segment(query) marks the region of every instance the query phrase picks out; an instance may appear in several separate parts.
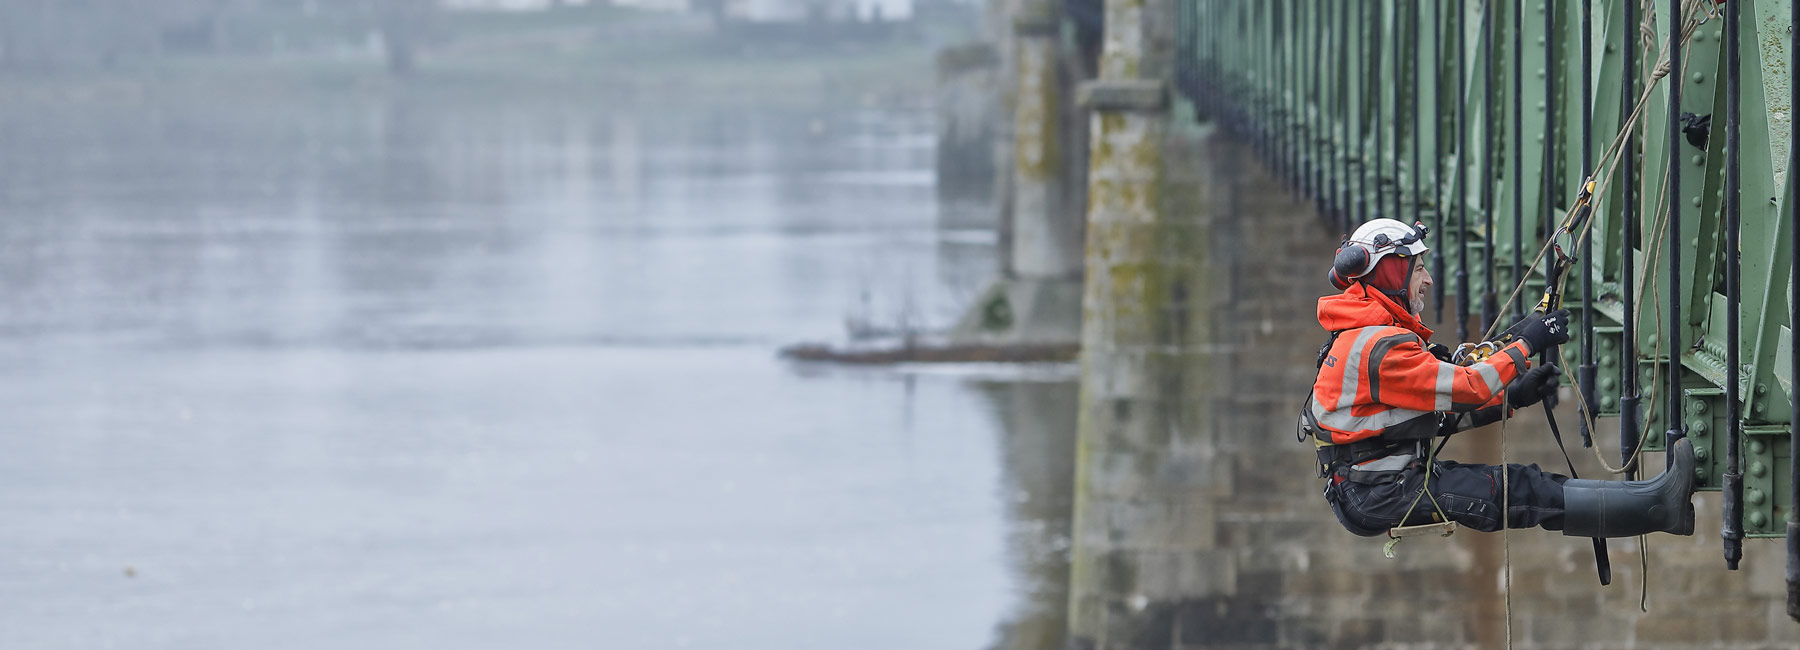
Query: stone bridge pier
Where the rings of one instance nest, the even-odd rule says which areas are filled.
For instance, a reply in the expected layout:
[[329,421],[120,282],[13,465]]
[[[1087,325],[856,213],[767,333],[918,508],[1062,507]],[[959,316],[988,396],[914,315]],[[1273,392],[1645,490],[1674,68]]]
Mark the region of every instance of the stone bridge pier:
[[951,332],[954,342],[1000,345],[1025,344],[1073,344],[1079,340],[1081,321],[1080,308],[1087,184],[1087,127],[1084,108],[1076,104],[1075,91],[1084,69],[1081,54],[1063,36],[1062,0],[1022,0],[1011,18],[1011,55],[1008,70],[1013,77],[1011,123],[1012,146],[1001,192],[1002,267],[996,281],[988,287]]

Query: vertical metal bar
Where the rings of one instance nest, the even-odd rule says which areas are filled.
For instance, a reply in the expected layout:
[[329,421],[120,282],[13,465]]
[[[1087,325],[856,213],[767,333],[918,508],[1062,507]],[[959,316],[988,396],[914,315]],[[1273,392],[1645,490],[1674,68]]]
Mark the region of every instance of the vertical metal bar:
[[[1555,13],[1553,0],[1542,0],[1541,10],[1544,15],[1542,38],[1544,42],[1544,63],[1545,91],[1541,111],[1544,121],[1543,136],[1544,142],[1541,175],[1541,202],[1538,220],[1546,245],[1554,240],[1557,223],[1555,218],[1557,189],[1560,185],[1556,133],[1556,85],[1559,78],[1557,74],[1556,42],[1554,30]],[[1584,426],[1581,430],[1583,447],[1591,447],[1591,436]],[[1542,362],[1546,364],[1554,361],[1554,355],[1547,348],[1542,356]],[[1554,406],[1558,401],[1555,393],[1545,398],[1545,402]],[[1515,264],[1521,260],[1522,250],[1515,244]],[[1522,149],[1523,136],[1522,131],[1515,136]],[[1515,188],[1515,202],[1522,203],[1519,193]],[[1522,43],[1521,36],[1515,36],[1515,43]],[[1522,79],[1522,64],[1516,66]],[[1523,314],[1521,304],[1514,312]],[[1520,107],[1522,100],[1515,100],[1515,107]],[[1520,55],[1515,55],[1515,62],[1522,61]],[[1546,273],[1546,283],[1551,281]],[[1515,118],[1516,125],[1520,118]]]
[[[1668,223],[1666,240],[1669,288],[1668,330],[1664,337],[1669,355],[1666,414],[1669,426],[1665,434],[1665,449],[1672,449],[1675,442],[1683,435],[1684,415],[1681,383],[1682,375],[1680,359],[1683,351],[1682,278],[1681,260],[1682,256],[1680,176],[1683,135],[1680,117],[1683,79],[1681,31],[1682,0],[1669,0],[1664,18],[1669,24],[1669,90],[1667,144]],[[1666,454],[1666,460],[1673,458],[1673,454]]]
[[1284,13],[1287,17],[1285,39],[1288,62],[1288,76],[1290,116],[1289,121],[1292,128],[1289,134],[1290,180],[1295,190],[1304,194],[1306,186],[1305,140],[1302,134],[1307,130],[1304,117],[1305,94],[1304,90],[1306,79],[1304,71],[1305,59],[1302,53],[1306,40],[1302,34],[1304,13],[1297,5],[1303,0],[1284,0]]
[[[1433,191],[1431,195],[1433,202],[1433,228],[1440,238],[1446,236],[1444,228],[1445,199],[1443,194],[1442,165],[1444,154],[1444,142],[1443,115],[1441,99],[1444,87],[1442,57],[1442,22],[1441,7],[1430,0],[1415,0],[1415,11],[1422,11],[1431,1],[1432,13],[1432,55],[1429,62],[1434,75],[1433,118],[1434,148],[1432,162]],[[1433,266],[1435,319],[1439,322],[1443,320],[1446,280],[1444,254],[1432,255]]]
[[[1400,79],[1393,79],[1393,135],[1388,141],[1392,145],[1388,149],[1388,177],[1393,185],[1393,218],[1411,223],[1418,220],[1404,220],[1400,214],[1400,204],[1404,198],[1400,192],[1405,185],[1400,185],[1400,141],[1407,131],[1400,128],[1402,114],[1412,122],[1418,122],[1418,115],[1407,115],[1400,94]],[[1387,15],[1382,16],[1382,29],[1388,32],[1388,40],[1393,41],[1388,49],[1393,50],[1393,58],[1388,59],[1388,76],[1414,76],[1419,71],[1400,65],[1400,53],[1408,45],[1400,33],[1400,19],[1405,8],[1396,3],[1393,7],[1393,20],[1389,20]],[[1405,34],[1416,34],[1412,30]]]
[[1290,79],[1288,67],[1290,63],[1287,22],[1286,0],[1278,0],[1271,5],[1274,55],[1276,101],[1278,121],[1276,136],[1276,146],[1277,168],[1281,179],[1292,185],[1292,169],[1289,148],[1293,131],[1291,97],[1288,86]]
[[1282,127],[1287,121],[1287,104],[1283,98],[1282,75],[1282,3],[1270,1],[1264,9],[1264,21],[1267,25],[1264,30],[1269,38],[1269,45],[1265,45],[1264,50],[1270,60],[1265,66],[1269,73],[1269,157],[1274,163],[1274,177],[1281,178],[1287,174],[1287,161],[1282,156],[1282,143],[1286,134]]
[[1306,140],[1300,143],[1304,162],[1302,185],[1304,194],[1315,201],[1315,210],[1323,214],[1317,203],[1320,189],[1318,159],[1318,130],[1317,107],[1319,100],[1317,57],[1320,36],[1317,28],[1321,19],[1317,0],[1312,0],[1303,15],[1305,37],[1298,41],[1304,52],[1300,59],[1302,74],[1302,83],[1307,89],[1300,102]]
[[1270,67],[1271,39],[1268,16],[1269,12],[1267,3],[1252,3],[1251,16],[1254,39],[1253,48],[1246,54],[1252,58],[1250,69],[1254,75],[1253,81],[1254,89],[1253,95],[1255,111],[1253,119],[1256,125],[1255,137],[1266,169],[1273,167],[1272,147],[1270,142],[1272,105],[1270,87]]
[[1494,174],[1496,143],[1494,124],[1499,103],[1496,98],[1497,72],[1495,42],[1498,36],[1499,26],[1495,14],[1506,3],[1495,0],[1489,0],[1484,7],[1483,28],[1485,71],[1482,168],[1479,180],[1482,184],[1480,206],[1484,221],[1484,287],[1481,323],[1479,329],[1485,334],[1499,317],[1494,275],[1496,244],[1494,240]]
[[[1558,204],[1559,168],[1556,146],[1557,97],[1559,65],[1555,27],[1557,11],[1555,0],[1542,0],[1544,17],[1543,37],[1545,45],[1545,86],[1544,105],[1545,132],[1544,165],[1542,189],[1543,207],[1540,217],[1546,243],[1553,242],[1559,225],[1555,217]],[[1597,577],[1601,585],[1610,585],[1613,579],[1608,548],[1604,539],[1594,538],[1590,541],[1595,553]],[[1592,437],[1584,415],[1580,428],[1583,447],[1592,447]],[[1548,417],[1556,403],[1554,393],[1542,400]],[[1542,356],[1543,363],[1550,364],[1557,354],[1547,349]],[[1574,465],[1570,464],[1570,476],[1574,477]],[[1546,274],[1547,291],[1551,278]]]
[[1192,72],[1191,58],[1194,35],[1190,27],[1191,6],[1199,0],[1193,0],[1185,2],[1178,0],[1176,4],[1176,47],[1175,72],[1176,90],[1197,102],[1199,97],[1191,92],[1187,86],[1188,75]]
[[1370,170],[1373,206],[1371,210],[1372,218],[1393,217],[1392,213],[1387,211],[1387,185],[1393,181],[1385,175],[1388,152],[1383,133],[1397,130],[1388,121],[1387,106],[1385,101],[1390,82],[1384,65],[1387,42],[1384,21],[1384,1],[1371,2],[1369,27],[1372,45],[1367,67],[1370,71],[1365,87],[1372,88],[1371,119],[1373,130],[1370,146],[1374,154]]
[[[1453,35],[1456,43],[1455,59],[1457,84],[1456,111],[1454,129],[1457,135],[1456,178],[1467,178],[1469,133],[1467,115],[1468,109],[1469,81],[1465,66],[1466,52],[1466,2],[1456,1]],[[1457,323],[1458,341],[1465,342],[1469,340],[1468,324],[1472,303],[1468,262],[1467,238],[1469,234],[1466,211],[1466,186],[1460,183],[1453,183],[1449,201],[1454,212],[1457,231],[1458,267],[1456,278],[1458,287],[1457,304]]]
[[1412,222],[1422,222],[1421,190],[1423,169],[1421,163],[1420,138],[1424,127],[1421,123],[1423,98],[1419,95],[1421,70],[1417,63],[1419,47],[1417,37],[1419,30],[1419,14],[1422,8],[1416,0],[1411,5],[1409,11],[1409,28],[1407,33],[1415,36],[1410,43],[1401,41],[1401,49],[1407,49],[1412,56],[1410,64],[1397,67],[1408,71],[1410,86],[1409,98],[1411,102],[1410,117],[1411,127],[1409,183],[1411,191]]
[[1311,197],[1309,150],[1312,130],[1309,115],[1309,84],[1307,47],[1310,43],[1309,25],[1310,11],[1294,5],[1304,4],[1305,0],[1293,0],[1289,7],[1290,17],[1290,64],[1293,114],[1291,118],[1294,128],[1292,135],[1293,181],[1296,189],[1303,197]]
[[[1800,481],[1790,480],[1790,503],[1786,534],[1786,550],[1787,612],[1791,620],[1800,621]],[[1800,276],[1800,226],[1800,201],[1795,201],[1795,193],[1790,193],[1784,198],[1790,233],[1790,260],[1789,306],[1790,330],[1800,328],[1800,283],[1792,279]],[[1800,400],[1793,399],[1800,391],[1790,389],[1790,414],[1790,429],[1789,433],[1790,477],[1800,477],[1800,407]],[[1788,42],[1790,58],[1789,74],[1790,106],[1800,106],[1800,82],[1795,81],[1796,71],[1800,69],[1800,29],[1790,29]],[[1795,162],[1800,159],[1800,129],[1789,129],[1787,186],[1794,187]],[[1793,337],[1790,333],[1790,377],[1800,377],[1800,345],[1793,344]],[[1800,2],[1790,2],[1790,26],[1800,28]]]
[[1298,48],[1300,43],[1296,37],[1298,22],[1293,5],[1297,0],[1282,0],[1279,7],[1281,16],[1281,43],[1285,115],[1286,129],[1283,135],[1283,147],[1286,175],[1291,188],[1297,189],[1301,186],[1299,136],[1301,125],[1299,121],[1300,83]]
[[1266,38],[1262,51],[1266,110],[1263,121],[1267,125],[1265,138],[1272,175],[1279,178],[1283,172],[1280,151],[1282,134],[1280,128],[1285,111],[1281,103],[1279,42],[1277,14],[1279,2],[1267,2],[1262,9],[1262,32]]
[[[1392,119],[1388,164],[1388,177],[1392,186],[1392,209],[1390,213],[1396,219],[1402,219],[1402,189],[1400,173],[1403,129],[1400,120],[1404,114],[1402,106],[1401,86],[1396,83],[1391,90],[1394,101],[1390,108]],[[1402,7],[1395,4],[1391,22],[1383,9],[1382,28],[1391,42],[1384,50],[1384,58],[1387,62],[1384,72],[1396,76],[1402,74],[1413,75],[1417,72],[1399,64],[1407,44],[1398,31],[1402,15]],[[1385,51],[1392,49],[1392,58],[1386,58]]]
[[1263,105],[1260,86],[1262,58],[1259,54],[1266,41],[1261,32],[1258,15],[1261,3],[1249,3],[1243,6],[1243,19],[1244,30],[1240,33],[1243,39],[1238,43],[1241,50],[1237,52],[1239,65],[1234,68],[1241,73],[1243,81],[1244,126],[1252,149],[1265,167],[1268,163],[1262,136],[1262,116],[1266,114],[1266,109]]
[[1231,55],[1227,63],[1226,74],[1232,81],[1236,123],[1238,131],[1256,154],[1260,156],[1260,147],[1255,132],[1256,99],[1253,74],[1250,67],[1255,61],[1243,50],[1254,45],[1253,41],[1256,37],[1254,19],[1254,4],[1232,3],[1238,27],[1235,35],[1224,35],[1230,39],[1222,38],[1222,46],[1234,46],[1227,48]]
[[[1201,96],[1200,103],[1205,107],[1206,119],[1216,124],[1221,120],[1217,110],[1216,95],[1216,88],[1212,83],[1212,45],[1211,26],[1214,21],[1202,21],[1197,17],[1206,8],[1196,8],[1193,28],[1196,34],[1196,56],[1198,60],[1198,84]],[[1209,4],[1210,0],[1200,0]]]
[[1263,125],[1262,136],[1264,142],[1266,162],[1274,176],[1279,177],[1280,167],[1278,152],[1279,133],[1277,129],[1281,112],[1278,95],[1277,77],[1278,73],[1274,13],[1275,3],[1260,3],[1258,32],[1262,34],[1262,45],[1258,53],[1263,103],[1263,111],[1260,121]]
[[1373,156],[1366,156],[1367,169],[1365,175],[1374,194],[1364,196],[1372,203],[1365,215],[1365,221],[1386,216],[1382,174],[1384,153],[1382,140],[1384,80],[1381,76],[1381,65],[1384,41],[1380,24],[1381,2],[1377,0],[1365,4],[1364,28],[1368,37],[1369,47],[1364,50],[1363,64],[1365,72],[1362,80],[1365,91],[1364,106],[1369,107],[1368,122],[1372,129],[1371,137],[1365,140],[1365,152],[1372,152]]
[[1212,85],[1216,89],[1215,100],[1220,120],[1220,128],[1229,131],[1235,127],[1236,96],[1228,86],[1231,82],[1226,73],[1226,50],[1223,42],[1227,20],[1235,20],[1235,10],[1215,0],[1215,7],[1213,11],[1218,20],[1202,20],[1202,24],[1208,24],[1212,35],[1208,38],[1211,51],[1211,67]]
[[1237,21],[1237,9],[1229,3],[1218,2],[1215,10],[1221,20],[1203,21],[1212,24],[1213,74],[1215,85],[1218,89],[1217,98],[1222,119],[1220,125],[1228,131],[1236,129],[1239,95],[1235,86],[1236,79],[1227,72],[1230,63],[1227,59],[1229,54],[1225,38],[1228,33],[1242,34],[1237,27],[1231,24]]
[[1309,48],[1304,62],[1307,70],[1307,80],[1310,86],[1310,100],[1305,104],[1307,129],[1306,155],[1307,163],[1307,194],[1314,198],[1316,207],[1321,190],[1320,145],[1319,117],[1320,95],[1318,55],[1322,51],[1320,26],[1323,12],[1318,5],[1319,0],[1313,0],[1312,5],[1306,13],[1309,37],[1302,42]]
[[1201,120],[1216,123],[1217,116],[1213,109],[1211,97],[1214,93],[1208,84],[1210,59],[1208,32],[1200,26],[1204,24],[1197,16],[1203,11],[1208,0],[1194,0],[1195,8],[1189,13],[1194,14],[1189,26],[1193,36],[1193,59],[1190,63],[1195,66],[1194,81],[1196,92],[1194,100],[1196,110]]
[[1225,38],[1228,33],[1242,33],[1230,24],[1237,20],[1237,9],[1228,2],[1215,2],[1215,13],[1220,19],[1202,22],[1211,24],[1211,41],[1213,53],[1213,64],[1212,68],[1214,84],[1218,88],[1217,99],[1222,119],[1221,126],[1227,130],[1234,130],[1237,125],[1237,106],[1239,97],[1235,87],[1235,78],[1228,74],[1228,50]]
[[1387,30],[1386,3],[1376,2],[1372,10],[1374,20],[1371,28],[1375,36],[1375,46],[1371,64],[1376,69],[1371,78],[1375,87],[1373,116],[1376,121],[1374,147],[1376,157],[1374,169],[1376,212],[1379,216],[1398,219],[1396,212],[1389,209],[1389,198],[1391,194],[1396,204],[1398,197],[1392,190],[1397,190],[1397,179],[1393,174],[1398,153],[1397,138],[1399,132],[1398,123],[1387,124],[1388,142],[1382,140],[1383,124],[1398,118],[1397,103],[1391,108],[1387,102],[1388,95],[1396,89],[1390,84],[1392,68],[1387,56],[1390,45]]
[[[1639,246],[1639,201],[1637,183],[1637,127],[1631,126],[1626,132],[1620,163],[1621,208],[1623,233],[1621,285],[1624,318],[1621,352],[1621,461],[1626,466],[1625,479],[1635,478],[1638,469],[1633,464],[1633,455],[1638,446],[1641,427],[1639,368],[1637,349],[1637,328],[1639,324],[1635,300],[1638,282],[1636,275],[1636,250]],[[1621,36],[1623,42],[1621,124],[1635,111],[1638,96],[1637,83],[1638,55],[1638,1],[1625,0]]]
[[[1581,392],[1584,413],[1580,413],[1585,446],[1591,446],[1591,430],[1596,416],[1594,406],[1599,403],[1596,388],[1596,344],[1593,320],[1593,280],[1594,272],[1593,241],[1591,236],[1582,239],[1579,250],[1582,296],[1582,337],[1580,345],[1582,362],[1578,374],[1578,388]],[[1592,119],[1593,105],[1592,87],[1592,1],[1577,0],[1580,6],[1581,46],[1579,87],[1581,106],[1582,163],[1580,181],[1583,186],[1594,173]],[[1590,207],[1588,218],[1595,218]],[[1596,203],[1599,197],[1592,197]]]
[[1219,101],[1224,118],[1221,125],[1226,130],[1234,135],[1238,134],[1238,105],[1242,101],[1237,75],[1233,73],[1236,63],[1235,50],[1227,40],[1228,36],[1243,38],[1243,28],[1237,3],[1230,0],[1222,0],[1217,3],[1215,11],[1217,20],[1207,22],[1213,23],[1215,64],[1214,70],[1215,80],[1220,89]]
[[1557,152],[1557,85],[1560,79],[1558,74],[1557,41],[1554,37],[1555,9],[1554,0],[1541,0],[1543,4],[1544,22],[1543,27],[1545,92],[1541,111],[1544,116],[1544,160],[1542,172],[1542,205],[1539,219],[1546,243],[1553,238],[1557,223],[1553,216],[1557,208],[1561,185],[1559,176],[1560,168]]
[[[1511,143],[1511,171],[1507,175],[1512,187],[1512,272],[1509,283],[1522,284],[1524,280],[1523,257],[1523,173],[1522,168],[1523,146],[1522,94],[1523,6],[1514,3],[1511,9],[1512,26],[1510,78],[1512,83],[1511,128],[1507,138]],[[1511,302],[1514,322],[1523,317],[1522,300],[1516,299]]]
[[[1197,71],[1198,102],[1203,108],[1207,120],[1217,124],[1218,118],[1215,96],[1217,91],[1211,84],[1211,46],[1210,21],[1202,21],[1197,17],[1205,8],[1196,7],[1192,28],[1195,34],[1195,52]],[[1209,4],[1210,0],[1201,0]]]
[[1284,15],[1282,1],[1269,2],[1268,13],[1271,80],[1273,126],[1271,136],[1272,153],[1278,178],[1286,180],[1289,169],[1286,154],[1286,146],[1288,134],[1288,111],[1286,86],[1286,33],[1283,27]]
[[1299,0],[1283,0],[1281,8],[1283,17],[1283,31],[1282,35],[1285,83],[1287,94],[1287,120],[1289,127],[1284,140],[1284,150],[1287,156],[1287,166],[1290,185],[1297,190],[1303,186],[1303,167],[1300,134],[1304,126],[1301,121],[1302,91],[1302,59],[1299,54],[1302,41],[1299,37],[1300,21],[1297,4]]
[[[1357,140],[1356,149],[1358,153],[1356,207],[1356,218],[1358,226],[1370,220],[1368,205],[1368,189],[1369,177],[1373,170],[1368,153],[1369,138],[1364,137],[1364,125],[1369,122],[1366,115],[1368,104],[1367,98],[1371,78],[1368,51],[1368,13],[1373,3],[1366,0],[1359,0],[1357,15],[1356,35],[1359,72],[1356,76],[1357,83],[1356,102],[1356,125],[1354,130]],[[1374,128],[1379,130],[1378,122]]]
[[1344,231],[1346,235],[1354,231],[1354,215],[1351,198],[1354,186],[1351,179],[1352,154],[1354,150],[1350,141],[1350,119],[1352,114],[1350,110],[1350,85],[1348,76],[1350,43],[1354,31],[1349,19],[1350,12],[1348,7],[1338,7],[1337,12],[1342,22],[1338,28],[1343,43],[1338,52],[1339,76],[1342,92],[1338,93],[1340,108],[1338,116],[1342,136],[1338,140],[1339,151],[1337,155],[1342,161],[1341,177],[1343,184],[1339,207]]
[[1739,149],[1740,143],[1741,94],[1739,37],[1740,3],[1727,1],[1725,9],[1724,46],[1727,50],[1726,63],[1726,168],[1725,185],[1727,325],[1726,359],[1727,464],[1722,483],[1723,512],[1721,532],[1727,569],[1737,571],[1742,555],[1743,523],[1743,482],[1740,445],[1742,433],[1739,377],[1742,373],[1740,358],[1741,252],[1740,242],[1741,188]]
[[1223,87],[1221,49],[1218,42],[1222,25],[1229,15],[1225,9],[1218,6],[1218,0],[1207,0],[1214,6],[1206,11],[1211,14],[1214,20],[1199,20],[1200,24],[1205,25],[1207,34],[1207,86],[1213,90],[1210,94],[1214,117],[1219,129],[1228,133],[1230,123],[1228,98]]
[[1307,40],[1309,49],[1307,59],[1308,75],[1311,88],[1311,99],[1308,105],[1308,165],[1311,176],[1309,192],[1313,197],[1322,216],[1324,211],[1319,200],[1323,192],[1324,169],[1322,159],[1322,118],[1323,100],[1320,80],[1323,69],[1320,63],[1320,57],[1323,50],[1323,28],[1324,12],[1319,0],[1314,0],[1311,9],[1308,13],[1310,36]]
[[[1338,136],[1339,124],[1343,115],[1340,104],[1342,93],[1338,91],[1343,82],[1342,66],[1345,48],[1341,43],[1341,2],[1334,0],[1323,0],[1328,18],[1322,29],[1330,37],[1331,50],[1339,55],[1327,59],[1324,47],[1319,53],[1321,61],[1321,78],[1326,77],[1325,70],[1330,69],[1332,82],[1331,102],[1329,107],[1322,106],[1321,116],[1326,122],[1321,136],[1325,139],[1325,164],[1327,175],[1326,201],[1331,218],[1341,227],[1346,223],[1339,213],[1339,186],[1342,175]],[[1323,65],[1328,60],[1334,64],[1328,67]],[[1349,234],[1349,229],[1343,229],[1343,234]]]

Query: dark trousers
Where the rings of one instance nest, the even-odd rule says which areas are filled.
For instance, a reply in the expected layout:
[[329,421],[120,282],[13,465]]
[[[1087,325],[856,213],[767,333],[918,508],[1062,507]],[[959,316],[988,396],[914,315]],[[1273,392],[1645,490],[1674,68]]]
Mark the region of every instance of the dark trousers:
[[[1372,484],[1346,481],[1326,485],[1325,496],[1341,523],[1352,532],[1364,536],[1380,535],[1399,525],[1417,525],[1449,519],[1487,533],[1501,529],[1502,487],[1501,466],[1438,461],[1427,483],[1423,462],[1402,472],[1396,481]],[[1508,529],[1541,526],[1550,530],[1561,530],[1564,505],[1562,484],[1568,477],[1543,471],[1536,465],[1505,465],[1509,495],[1506,505]],[[1429,485],[1431,495],[1420,497],[1422,488]]]

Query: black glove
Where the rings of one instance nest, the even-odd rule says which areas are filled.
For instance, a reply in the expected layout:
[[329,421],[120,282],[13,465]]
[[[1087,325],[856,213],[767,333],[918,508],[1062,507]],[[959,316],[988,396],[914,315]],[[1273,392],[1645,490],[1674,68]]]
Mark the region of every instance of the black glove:
[[1507,388],[1507,400],[1512,409],[1519,409],[1534,405],[1548,396],[1555,393],[1560,385],[1560,370],[1555,364],[1547,363],[1530,370],[1513,381]]
[[1560,309],[1547,315],[1539,313],[1532,314],[1508,330],[1515,333],[1521,339],[1527,342],[1533,354],[1542,353],[1550,347],[1568,342],[1570,338],[1568,327],[1569,309]]
[[1497,405],[1471,412],[1454,412],[1444,415],[1440,422],[1438,436],[1447,436],[1457,433],[1478,428],[1501,421],[1504,413],[1507,409]]
[[1440,361],[1445,362],[1450,362],[1452,353],[1451,349],[1444,345],[1433,343],[1426,347],[1427,351]]

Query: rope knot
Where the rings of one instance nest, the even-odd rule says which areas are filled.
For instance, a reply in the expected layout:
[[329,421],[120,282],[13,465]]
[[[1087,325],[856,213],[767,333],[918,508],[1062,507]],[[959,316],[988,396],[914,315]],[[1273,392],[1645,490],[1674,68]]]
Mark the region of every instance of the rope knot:
[[1671,70],[1671,62],[1665,59],[1657,65],[1652,74],[1652,82],[1659,80],[1667,76]]

